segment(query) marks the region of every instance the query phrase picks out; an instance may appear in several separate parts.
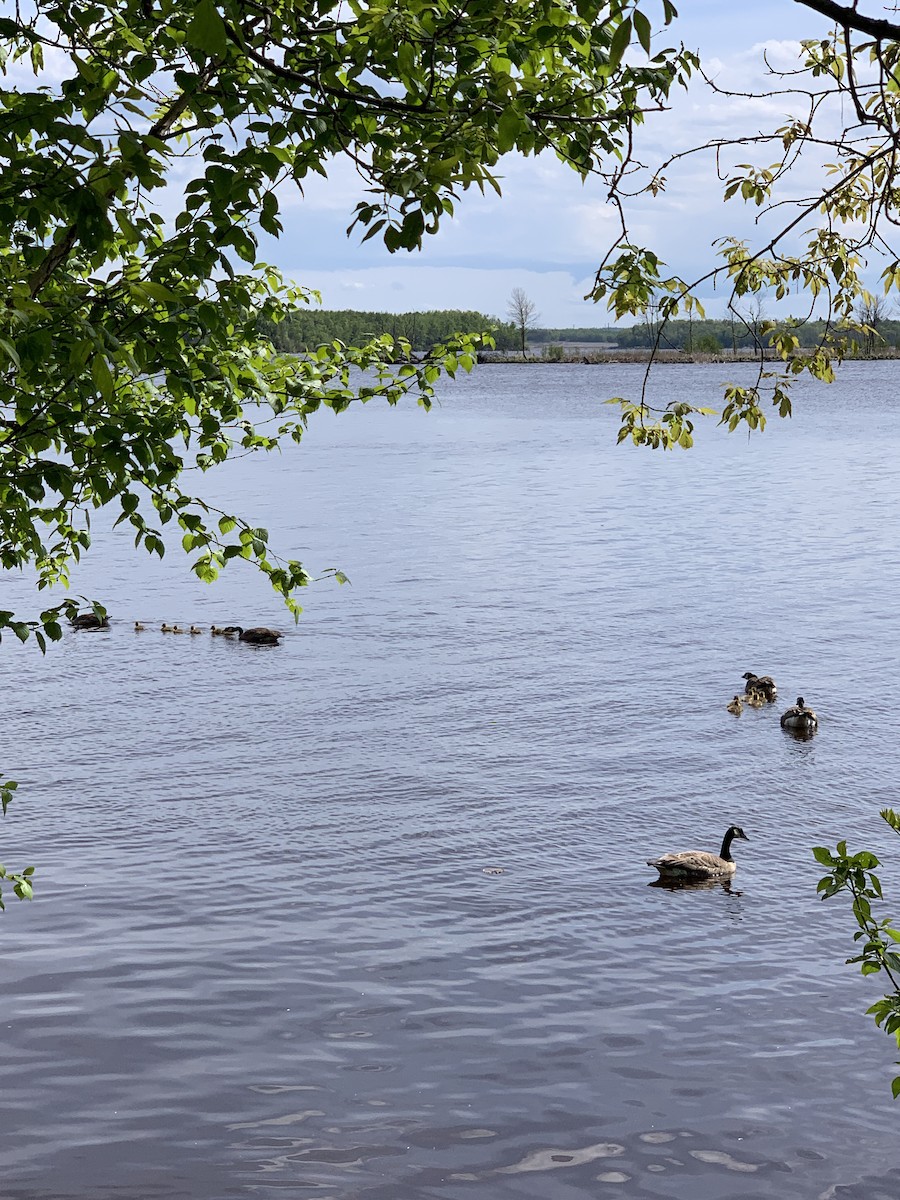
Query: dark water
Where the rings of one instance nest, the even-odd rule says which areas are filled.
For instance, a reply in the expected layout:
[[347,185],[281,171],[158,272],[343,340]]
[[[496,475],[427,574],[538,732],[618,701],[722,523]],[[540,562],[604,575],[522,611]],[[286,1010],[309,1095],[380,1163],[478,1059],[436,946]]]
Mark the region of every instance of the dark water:
[[[0,1194],[20,1200],[194,1200],[454,1197],[895,1200],[900,1190],[891,1044],[862,1013],[879,989],[841,964],[853,948],[847,906],[817,902],[810,846],[847,838],[900,861],[877,809],[896,802],[899,554],[895,365],[848,367],[835,388],[799,390],[796,419],[751,442],[710,432],[693,453],[662,457],[614,446],[615,414],[597,400],[634,384],[639,368],[489,367],[445,392],[438,412],[365,410],[315,421],[305,448],[266,463],[240,463],[218,484],[220,494],[312,567],[342,566],[354,582],[312,588],[305,617],[277,650],[130,630],[134,620],[289,624],[260,581],[239,569],[210,590],[192,580],[176,552],[162,564],[133,553],[128,535],[99,534],[75,589],[103,599],[116,619],[109,633],[70,635],[48,655],[2,643],[6,706],[1,768],[23,787],[1,830],[6,864],[39,863],[38,898],[1,918]],[[652,886],[644,859],[669,848],[716,847],[731,820],[748,832],[733,886],[672,893]],[[776,675],[785,704],[734,719],[724,709],[746,670]],[[660,383],[709,404],[730,367],[662,369]],[[800,692],[820,712],[820,734],[806,744],[781,733],[776,714]],[[24,579],[5,581],[2,607],[36,608]],[[884,869],[900,915],[900,871]]]

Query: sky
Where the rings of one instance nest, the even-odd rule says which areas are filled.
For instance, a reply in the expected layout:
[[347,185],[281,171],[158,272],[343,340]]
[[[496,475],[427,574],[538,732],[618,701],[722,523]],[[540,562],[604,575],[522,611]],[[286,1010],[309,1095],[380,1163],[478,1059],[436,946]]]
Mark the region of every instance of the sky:
[[[328,181],[311,181],[303,198],[285,196],[284,233],[279,241],[264,239],[261,253],[297,283],[321,291],[324,307],[392,311],[462,308],[504,317],[512,288],[522,287],[537,306],[540,324],[552,327],[598,326],[611,323],[605,307],[584,299],[614,227],[614,216],[604,201],[601,180],[582,181],[549,154],[532,159],[509,155],[500,162],[502,197],[467,191],[458,203],[455,216],[419,252],[390,255],[376,238],[361,246],[359,232],[346,236],[355,203],[361,198],[360,184],[346,164],[333,164]],[[681,0],[675,36],[700,53],[708,70],[728,88],[764,86],[763,54],[788,67],[796,61],[799,39],[823,35],[828,23],[791,0],[756,0],[737,4],[722,0]],[[752,237],[754,212],[735,202],[725,207],[710,159],[689,161],[671,176],[668,193],[638,207],[633,230],[637,242],[653,246],[672,268],[693,278],[712,264],[712,239],[728,233]],[[722,100],[700,84],[675,98],[672,110],[651,118],[642,134],[642,159],[657,162],[677,147],[695,144],[711,137],[781,125],[787,103],[776,99],[755,105],[745,100]],[[724,300],[710,293],[704,297],[709,316],[723,311]]]

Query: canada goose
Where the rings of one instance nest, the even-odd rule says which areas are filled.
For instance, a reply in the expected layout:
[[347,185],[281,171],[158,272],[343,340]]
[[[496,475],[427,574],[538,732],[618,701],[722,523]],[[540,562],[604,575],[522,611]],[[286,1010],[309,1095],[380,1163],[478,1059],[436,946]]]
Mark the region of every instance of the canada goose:
[[228,627],[225,633],[236,632],[240,641],[260,645],[277,645],[279,638],[284,637],[281,633],[265,627],[255,627],[245,630],[241,627]]
[[736,715],[741,715],[743,709],[743,705],[741,697],[737,695],[735,695],[732,701],[727,706],[727,711]]
[[763,693],[751,689],[742,699],[745,703],[751,707],[756,708],[764,707],[767,703]]
[[658,869],[661,878],[676,878],[697,880],[721,878],[733,875],[736,869],[736,865],[730,854],[731,843],[735,838],[749,840],[743,830],[735,825],[731,825],[725,833],[719,856],[703,851],[690,851],[667,854],[653,860],[647,860],[648,864]]
[[135,632],[142,631],[146,629],[145,625],[135,620],[134,627]]
[[230,638],[237,636],[241,631],[240,627],[232,626],[228,626],[221,629],[220,632],[223,636]]
[[198,635],[203,633],[202,629],[198,628],[192,624],[188,632],[192,635]]
[[94,612],[78,614],[70,620],[74,629],[83,630],[105,629],[109,627],[109,622],[106,616],[100,617]]
[[777,688],[773,679],[768,676],[759,677],[750,672],[745,672],[743,677],[746,681],[746,690],[748,694],[753,691],[760,692],[768,702],[773,702],[777,696]]
[[790,708],[782,714],[780,722],[782,728],[803,731],[811,731],[817,728],[817,714],[805,705],[803,696],[797,698],[796,705]]

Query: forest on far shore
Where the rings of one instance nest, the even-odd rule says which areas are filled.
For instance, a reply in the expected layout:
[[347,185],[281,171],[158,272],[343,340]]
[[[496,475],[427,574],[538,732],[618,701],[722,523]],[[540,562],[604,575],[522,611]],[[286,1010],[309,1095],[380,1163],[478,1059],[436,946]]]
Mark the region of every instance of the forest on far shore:
[[[517,352],[520,348],[520,333],[512,322],[472,310],[439,310],[399,313],[314,309],[299,311],[272,330],[272,340],[282,350],[299,354],[334,340],[354,346],[370,338],[385,334],[408,340],[415,351],[424,351],[458,333],[489,333],[499,351]],[[659,335],[659,349],[691,353],[713,353],[755,349],[762,318],[673,321]],[[596,344],[608,349],[645,350],[656,344],[657,324],[647,322],[626,326],[566,328],[529,327],[526,338],[529,346]],[[900,345],[900,320],[878,319],[875,336],[860,346],[860,353],[868,354]],[[823,321],[794,321],[795,332],[802,346],[814,346],[825,331]]]

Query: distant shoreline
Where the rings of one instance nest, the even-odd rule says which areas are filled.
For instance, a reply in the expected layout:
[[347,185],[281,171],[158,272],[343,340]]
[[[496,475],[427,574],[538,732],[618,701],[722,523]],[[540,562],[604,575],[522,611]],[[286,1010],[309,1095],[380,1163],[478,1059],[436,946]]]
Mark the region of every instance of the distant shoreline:
[[[634,363],[650,363],[652,353],[646,349],[624,350],[606,350],[593,352],[569,351],[564,349],[564,354],[551,357],[537,350],[527,352],[525,356],[504,352],[478,352],[478,362],[482,365],[500,364],[509,365],[616,365]],[[735,353],[724,350],[718,354],[667,350],[660,350],[652,357],[656,363],[694,365],[741,363],[760,363],[760,357],[756,353],[739,351]],[[869,356],[847,356],[843,362],[894,361],[900,359],[900,349],[887,348]],[[767,355],[764,360],[766,364],[776,364],[784,361]]]

